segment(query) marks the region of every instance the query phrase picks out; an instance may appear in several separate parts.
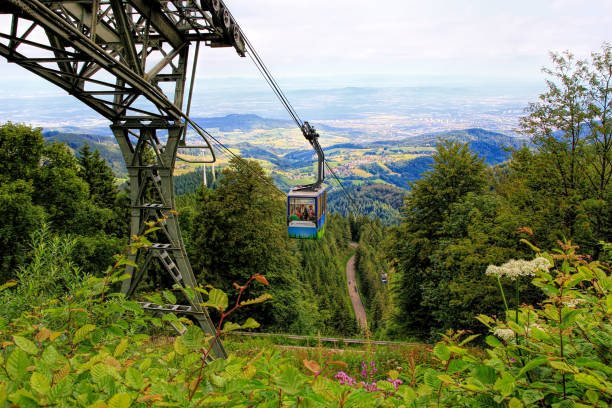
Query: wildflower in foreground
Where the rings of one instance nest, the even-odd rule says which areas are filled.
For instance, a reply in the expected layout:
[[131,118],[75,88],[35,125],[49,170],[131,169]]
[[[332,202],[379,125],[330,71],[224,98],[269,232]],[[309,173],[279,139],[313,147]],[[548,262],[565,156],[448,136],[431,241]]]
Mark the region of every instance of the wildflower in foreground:
[[339,371],[335,376],[336,379],[340,380],[340,384],[343,385],[347,385],[351,386],[356,384],[356,381],[351,377],[344,372],[343,371]]
[[496,328],[493,333],[494,335],[507,342],[513,339],[514,337],[514,332],[510,329],[508,329]]
[[393,380],[389,378],[387,381],[394,385],[397,392],[399,386],[404,382],[400,379]]
[[535,276],[535,271],[539,270],[548,271],[553,266],[546,258],[538,257],[531,261],[521,260],[511,260],[501,266],[489,265],[486,271],[486,275],[494,275],[499,277],[503,277],[505,276],[515,281],[518,277],[525,276]]

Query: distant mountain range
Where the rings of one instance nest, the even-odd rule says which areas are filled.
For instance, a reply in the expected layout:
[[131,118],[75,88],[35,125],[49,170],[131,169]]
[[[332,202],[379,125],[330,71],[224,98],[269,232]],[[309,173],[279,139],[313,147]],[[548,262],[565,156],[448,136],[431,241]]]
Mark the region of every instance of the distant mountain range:
[[[335,144],[324,148],[327,158],[336,164],[343,180],[357,183],[385,183],[405,189],[410,187],[409,183],[421,177],[422,173],[430,169],[433,162],[431,155],[437,142],[443,139],[451,139],[466,143],[490,165],[494,165],[509,159],[508,148],[517,148],[526,143],[526,139],[519,138],[477,128],[423,134],[399,139]],[[258,141],[256,133],[240,143],[229,144],[230,148],[238,149],[243,157],[259,160],[270,163],[272,175],[279,187],[284,189],[295,183],[290,180],[308,176],[312,171],[315,156],[310,149],[294,150],[280,149],[262,144]],[[99,150],[119,177],[125,177],[126,171],[121,154],[114,138],[83,133],[65,133],[58,131],[43,132],[46,139],[65,143],[76,152],[85,143]],[[251,132],[255,130],[291,129],[295,127],[294,123],[288,120],[264,118],[257,115],[243,115],[235,114],[222,117],[202,118],[195,119],[198,124],[208,129],[217,129],[221,132]]]

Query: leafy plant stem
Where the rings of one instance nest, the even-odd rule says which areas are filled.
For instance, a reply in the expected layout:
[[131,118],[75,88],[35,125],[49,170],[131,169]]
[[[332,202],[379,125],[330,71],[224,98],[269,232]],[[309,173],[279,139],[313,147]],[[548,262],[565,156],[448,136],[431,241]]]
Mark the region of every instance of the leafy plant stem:
[[[563,333],[562,320],[562,307],[557,307],[558,311],[559,323],[559,327],[560,349],[560,354],[562,359],[565,360],[564,353]],[[563,398],[566,399],[566,375],[564,371],[562,374]],[[560,287],[559,297],[561,300],[563,293],[563,287]]]
[[244,291],[253,280],[257,279],[258,273],[249,278],[246,283],[242,286],[240,286],[239,292],[234,306],[228,311],[222,312],[217,328],[215,336],[204,353],[202,357],[198,373],[198,377],[194,386],[190,393],[189,397],[189,401],[191,401],[197,389],[203,378],[203,369],[210,354],[214,346],[223,332],[222,329],[222,325],[225,318],[231,314],[236,310],[240,308],[240,300],[242,295]]
[[508,305],[503,288],[501,284],[500,278],[501,277],[497,276],[497,281],[504,304],[506,312],[508,311]]
[[[443,383],[441,383],[438,390],[437,395],[437,402],[438,408],[440,405],[441,392],[443,384]],[[451,360],[453,359],[449,358],[446,362],[444,369],[444,373],[446,373],[448,370],[449,365]]]
[[515,309],[515,321],[518,325],[519,323],[519,278],[516,279],[515,290],[515,298],[516,296],[515,302],[516,300]]

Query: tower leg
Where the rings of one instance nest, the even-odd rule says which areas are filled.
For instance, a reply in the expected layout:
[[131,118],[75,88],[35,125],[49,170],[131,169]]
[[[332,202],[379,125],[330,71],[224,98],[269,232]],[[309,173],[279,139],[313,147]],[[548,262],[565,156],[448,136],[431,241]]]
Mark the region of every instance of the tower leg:
[[[160,229],[157,233],[156,242],[149,247],[140,249],[134,254],[129,254],[129,259],[134,262],[142,260],[140,268],[126,266],[126,273],[131,276],[123,282],[121,291],[128,296],[132,295],[142,277],[150,268],[154,259],[158,261],[164,271],[168,273],[176,285],[182,289],[193,309],[200,313],[194,316],[204,332],[214,336],[216,332],[215,327],[206,309],[202,306],[203,300],[199,291],[193,291],[193,297],[187,295],[184,289],[198,287],[197,282],[188,258],[181,235],[174,197],[173,180],[174,164],[179,141],[184,129],[183,124],[175,125],[165,121],[152,122],[136,120],[113,124],[111,128],[118,142],[127,165],[130,185],[131,213],[130,236],[141,235],[148,227],[146,223],[162,219]],[[227,354],[221,342],[217,341],[213,347],[213,356],[224,359]]]

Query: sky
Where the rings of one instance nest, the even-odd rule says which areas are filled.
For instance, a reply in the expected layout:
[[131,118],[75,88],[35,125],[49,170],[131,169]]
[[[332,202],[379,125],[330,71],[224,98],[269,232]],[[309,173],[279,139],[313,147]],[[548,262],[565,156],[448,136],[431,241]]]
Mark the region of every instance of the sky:
[[[540,68],[549,62],[548,52],[569,50],[581,57],[586,57],[591,51],[598,50],[603,42],[612,40],[612,0],[518,0],[506,1],[484,0],[368,0],[316,0],[302,1],[280,0],[224,0],[230,10],[275,77],[287,88],[394,85],[443,84],[449,81],[541,81]],[[259,75],[249,58],[241,58],[231,49],[211,49],[206,47],[202,50],[198,73],[198,79],[216,78],[224,86],[243,86],[249,78],[258,79]],[[0,82],[21,78],[32,80],[32,75],[17,66],[0,61]]]
[[[612,40],[612,0],[518,0],[506,1],[484,0],[377,0],[320,0],[298,1],[276,0],[225,0],[228,7],[272,72],[279,78],[317,78],[344,80],[360,79],[365,82],[432,81],[453,78],[533,81],[541,79],[540,68],[549,62],[548,52],[568,50],[584,58],[592,51],[598,50],[603,42]],[[257,74],[248,60],[235,63],[236,54],[229,50],[215,50],[203,54],[199,76],[253,76]]]

